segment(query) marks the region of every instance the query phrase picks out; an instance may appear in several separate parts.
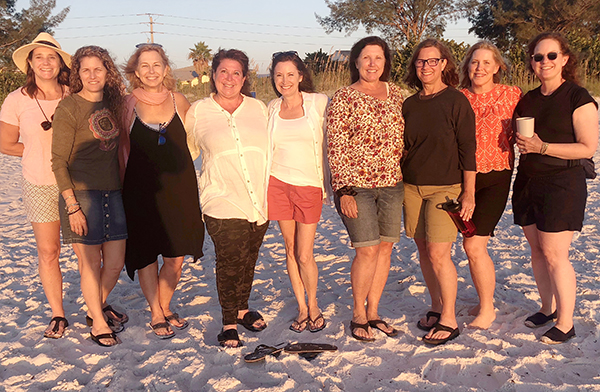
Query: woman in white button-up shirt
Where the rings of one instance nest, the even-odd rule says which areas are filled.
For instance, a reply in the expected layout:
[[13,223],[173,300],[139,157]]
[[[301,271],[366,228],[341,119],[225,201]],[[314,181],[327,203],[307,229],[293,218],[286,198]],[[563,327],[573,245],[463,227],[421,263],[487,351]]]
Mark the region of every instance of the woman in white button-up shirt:
[[263,238],[268,226],[266,203],[267,159],[268,154],[267,111],[265,104],[249,96],[248,71],[248,57],[240,50],[220,50],[212,61],[211,86],[213,92],[209,97],[194,103],[187,113],[185,124],[188,135],[188,144],[194,160],[202,153],[202,169],[199,181],[201,207],[207,230],[214,243],[216,256],[216,276],[219,299],[222,308],[223,330],[218,336],[219,343],[225,347],[238,347],[242,345],[237,332],[237,323],[252,331],[259,331],[267,327],[259,312],[248,310],[248,300],[252,285],[255,265]]

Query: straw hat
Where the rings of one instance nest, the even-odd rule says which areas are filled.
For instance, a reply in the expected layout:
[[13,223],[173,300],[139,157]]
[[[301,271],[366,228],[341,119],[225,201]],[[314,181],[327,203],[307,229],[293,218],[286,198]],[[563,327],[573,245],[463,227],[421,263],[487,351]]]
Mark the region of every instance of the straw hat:
[[33,42],[20,47],[14,51],[12,57],[15,64],[22,72],[27,73],[27,57],[29,56],[30,52],[39,47],[49,48],[55,50],[61,57],[69,69],[71,65],[71,57],[69,54],[62,50],[60,44],[56,41],[52,35],[42,32],[33,40]]

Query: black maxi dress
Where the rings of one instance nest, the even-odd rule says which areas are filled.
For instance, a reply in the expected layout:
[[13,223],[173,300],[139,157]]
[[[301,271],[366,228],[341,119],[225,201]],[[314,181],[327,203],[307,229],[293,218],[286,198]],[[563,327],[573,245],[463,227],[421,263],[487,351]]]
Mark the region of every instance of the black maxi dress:
[[193,162],[186,141],[186,134],[182,120],[176,112],[168,124],[162,126],[160,132],[149,127],[136,116],[130,135],[131,147],[123,185],[123,198],[128,228],[125,261],[128,276],[133,280],[136,271],[156,262],[158,254],[164,257],[173,257],[192,255],[195,261],[203,255],[204,227],[201,216],[197,180]]

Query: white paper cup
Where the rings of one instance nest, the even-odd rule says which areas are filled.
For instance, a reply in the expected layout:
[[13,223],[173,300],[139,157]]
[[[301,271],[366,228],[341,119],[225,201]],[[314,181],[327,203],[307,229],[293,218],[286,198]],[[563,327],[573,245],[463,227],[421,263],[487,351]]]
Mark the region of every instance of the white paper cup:
[[516,119],[517,132],[521,135],[527,137],[533,137],[534,133],[534,118],[532,117],[520,117]]

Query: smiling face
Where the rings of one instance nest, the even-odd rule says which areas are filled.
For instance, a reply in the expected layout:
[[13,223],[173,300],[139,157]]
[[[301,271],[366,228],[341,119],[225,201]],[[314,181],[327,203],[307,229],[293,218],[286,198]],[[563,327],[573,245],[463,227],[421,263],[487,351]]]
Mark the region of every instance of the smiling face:
[[493,51],[486,49],[478,49],[473,52],[468,67],[468,74],[473,88],[484,90],[492,90],[494,83],[493,79],[495,74],[500,70],[500,65],[496,62]]
[[[533,58],[530,60],[532,68],[535,74],[540,80],[543,83],[562,79],[562,69],[567,64],[569,57],[562,54],[559,42],[553,39],[544,39],[537,44],[534,50],[534,55],[543,55],[542,61],[536,62]],[[548,53],[556,53],[557,56],[555,60],[550,60],[548,57]]]
[[378,45],[368,45],[363,48],[358,57],[355,64],[359,73],[359,78],[363,81],[372,83],[378,81],[383,73],[385,68],[385,55],[383,49]]
[[32,58],[28,62],[37,80],[52,80],[57,78],[59,74],[61,65],[59,53],[49,48],[43,47],[37,47],[32,52]]
[[135,73],[140,80],[145,90],[159,92],[162,90],[163,82],[168,70],[167,66],[163,62],[162,58],[158,52],[154,50],[149,50],[141,53],[138,60],[138,64]]
[[298,70],[295,64],[291,61],[283,61],[276,64],[274,71],[274,75],[275,85],[279,93],[284,97],[290,97],[299,93],[299,85],[302,81],[303,77]]
[[82,82],[83,87],[82,92],[84,96],[89,97],[103,92],[107,77],[107,70],[100,58],[93,56],[89,56],[81,58],[80,63],[79,76]]
[[240,95],[243,86],[246,78],[243,74],[243,70],[242,66],[238,61],[226,58],[221,61],[216,70],[213,76],[215,82],[215,86],[218,95],[220,95],[224,98],[233,98]]
[[[422,67],[416,67],[416,75],[423,85],[435,85],[442,82],[442,73],[446,66],[447,62],[445,59],[441,59],[441,52],[435,47],[426,47],[421,49],[417,58],[417,61],[421,60],[424,62]],[[426,60],[430,59],[440,59],[436,66],[430,66]]]

